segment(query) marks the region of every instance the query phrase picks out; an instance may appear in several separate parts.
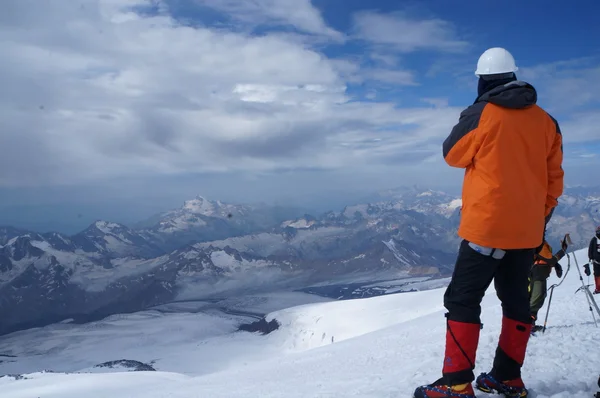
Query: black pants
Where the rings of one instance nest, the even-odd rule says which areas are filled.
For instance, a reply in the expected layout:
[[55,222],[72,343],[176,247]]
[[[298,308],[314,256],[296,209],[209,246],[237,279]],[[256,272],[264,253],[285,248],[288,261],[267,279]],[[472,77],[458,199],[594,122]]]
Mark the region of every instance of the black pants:
[[530,322],[528,280],[534,257],[534,249],[508,250],[504,257],[500,260],[480,254],[468,246],[468,242],[463,240],[461,244],[452,277],[444,296],[444,305],[448,311],[448,319],[460,322],[475,323],[480,323],[481,308],[480,304],[487,289],[493,280],[498,297],[502,304],[503,315],[511,319],[525,323]]
[[[503,315],[502,328],[491,374],[500,380],[508,380],[519,378],[525,354],[531,324],[528,287],[530,270],[534,260],[534,249],[509,250],[501,260],[478,253],[469,246],[467,241],[462,241],[452,277],[444,296],[444,305],[447,309],[448,325],[452,324],[455,331],[450,330],[450,341],[447,333],[447,353],[446,361],[454,361],[453,357],[461,358],[453,347],[458,346],[460,351],[468,357],[470,362],[474,362],[478,335],[473,329],[473,324],[480,324],[481,301],[493,279],[497,294],[501,302]],[[465,366],[463,370],[449,371],[443,375],[450,384],[459,384],[469,382],[474,378],[474,363],[469,367]]]

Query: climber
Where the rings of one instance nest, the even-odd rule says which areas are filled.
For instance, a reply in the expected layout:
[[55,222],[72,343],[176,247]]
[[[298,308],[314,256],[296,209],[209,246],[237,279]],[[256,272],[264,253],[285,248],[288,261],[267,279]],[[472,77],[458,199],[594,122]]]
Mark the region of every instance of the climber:
[[529,287],[530,299],[530,310],[532,321],[532,332],[541,330],[543,326],[534,324],[537,319],[538,312],[543,305],[547,295],[547,280],[551,273],[553,267],[558,278],[561,278],[563,273],[562,267],[559,263],[560,259],[564,257],[567,249],[567,243],[563,242],[561,249],[556,254],[552,255],[552,247],[545,240],[539,253],[535,253],[535,260],[530,275],[530,283]]
[[480,315],[483,296],[493,279],[503,313],[501,330],[491,371],[477,376],[476,386],[479,390],[490,393],[494,392],[515,397],[526,397],[528,392],[521,377],[521,371],[532,326],[529,307],[528,280],[536,249],[543,244],[545,228],[563,191],[562,137],[558,122],[537,105],[537,91],[529,83],[518,80],[515,74],[517,70],[513,56],[504,48],[490,48],[480,56],[475,73],[479,77],[478,96],[472,105],[461,113],[459,120],[443,144],[443,157],[449,166],[465,169],[462,198],[462,211],[458,234],[462,239],[452,277],[444,296],[444,305],[447,309],[445,353],[442,363],[442,377],[433,383],[416,388],[414,398],[475,398],[472,384],[481,326]]
[[595,236],[591,240],[589,244],[588,253],[589,263],[584,265],[584,271],[587,276],[590,276],[590,264],[594,265],[593,266],[593,271],[595,283],[595,289],[594,294],[600,294],[600,226],[598,226],[595,232]]

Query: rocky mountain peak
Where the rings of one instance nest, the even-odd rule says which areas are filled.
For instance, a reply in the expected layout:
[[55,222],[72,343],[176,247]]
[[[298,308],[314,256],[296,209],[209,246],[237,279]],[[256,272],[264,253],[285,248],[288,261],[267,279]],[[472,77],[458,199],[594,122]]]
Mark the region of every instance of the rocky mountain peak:
[[182,210],[195,214],[198,214],[208,216],[214,216],[216,208],[221,207],[221,203],[219,202],[214,203],[211,201],[200,195],[198,195],[193,199],[185,201]]

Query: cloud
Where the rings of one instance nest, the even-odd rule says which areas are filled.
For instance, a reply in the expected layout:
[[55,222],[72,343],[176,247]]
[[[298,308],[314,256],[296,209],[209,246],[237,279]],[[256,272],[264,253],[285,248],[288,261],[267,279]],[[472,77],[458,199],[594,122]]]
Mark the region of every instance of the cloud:
[[572,73],[575,70],[580,70],[597,62],[597,58],[593,57],[582,57],[566,60],[560,60],[552,62],[530,66],[525,66],[520,68],[519,74],[528,79],[535,79],[556,77],[560,74],[563,73],[567,75]]
[[574,113],[568,119],[562,123],[559,121],[563,136],[563,142],[567,144],[600,142],[600,136],[598,128],[600,125],[600,108],[594,111]]
[[386,83],[391,83],[397,85],[407,85],[412,86],[417,85],[414,73],[410,71],[400,70],[394,70],[378,68],[363,70],[362,74],[368,79]]
[[597,94],[600,89],[600,67],[597,66],[599,59],[594,57],[586,57],[526,67],[522,67],[519,73],[519,78],[532,81],[534,86],[540,85],[540,100],[548,104],[549,109],[557,112],[572,111],[590,104],[600,105],[600,99]]
[[344,34],[328,26],[322,17],[320,11],[313,6],[310,0],[195,0],[196,3],[206,6],[225,13],[237,21],[252,25],[281,26],[291,26],[303,32],[325,36],[336,41],[343,41],[345,37]]
[[596,95],[600,90],[600,70],[597,57],[585,57],[567,60],[562,60],[550,63],[522,67],[518,77],[531,82],[538,91],[538,103],[553,115],[559,122],[563,135],[563,141],[566,146],[600,141],[600,136],[596,127],[600,122],[600,98]]
[[[361,101],[348,92],[350,82],[376,81],[398,85],[416,85],[413,72],[375,67],[365,68],[352,59],[331,59],[306,43],[275,32],[256,35],[228,28],[185,24],[170,14],[165,2],[137,0],[86,0],[77,4],[62,1],[34,3],[22,0],[9,0],[0,21],[0,50],[4,56],[0,69],[0,118],[3,122],[0,148],[11,148],[0,157],[0,186],[32,186],[87,183],[109,179],[218,172],[267,172],[286,169],[365,170],[383,165],[388,167],[409,157],[415,162],[439,151],[440,144],[461,110],[441,104],[437,107],[398,108],[396,103]],[[336,36],[307,1],[297,3],[305,16],[284,18],[289,2],[202,2],[205,6],[218,7],[240,19],[244,9],[252,20],[291,24],[308,33]],[[153,6],[153,12],[139,12]]]
[[388,67],[393,67],[397,65],[399,61],[398,57],[392,54],[387,54],[380,52],[374,52],[370,54],[370,58],[374,61],[378,63]]
[[426,103],[432,105],[437,108],[442,107],[447,107],[449,103],[447,98],[422,98],[421,100]]
[[468,42],[458,39],[454,26],[450,22],[439,19],[414,19],[401,12],[389,14],[383,14],[371,11],[363,11],[356,14],[354,20],[356,33],[358,37],[375,44],[390,45],[400,52],[411,52],[421,50],[432,50],[444,52],[462,52],[468,48]]

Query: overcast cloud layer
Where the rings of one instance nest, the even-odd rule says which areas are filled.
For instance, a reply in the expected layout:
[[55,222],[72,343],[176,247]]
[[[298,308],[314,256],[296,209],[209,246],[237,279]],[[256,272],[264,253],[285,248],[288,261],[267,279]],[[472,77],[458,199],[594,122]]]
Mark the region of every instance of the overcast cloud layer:
[[[300,34],[321,36],[323,40],[342,41],[351,39],[327,26],[319,13],[308,0],[262,1],[257,2],[198,0],[199,4],[227,12],[242,24],[292,25],[299,32],[293,35],[269,34],[257,37],[236,29],[184,26],[170,16],[165,5],[159,15],[140,14],[140,7],[151,3],[140,0],[43,1],[8,0],[8,11],[1,16],[0,45],[5,61],[1,67],[0,119],[5,123],[0,146],[13,149],[0,158],[0,185],[75,183],[101,177],[117,177],[144,174],[308,168],[334,169],[392,163],[413,163],[439,153],[439,141],[455,121],[459,109],[443,106],[396,109],[394,103],[357,102],[346,92],[348,80],[379,79],[396,84],[415,84],[412,73],[394,68],[367,71],[347,60],[330,59],[311,47],[311,39],[298,40]],[[358,14],[356,34],[363,39],[381,43],[386,29],[413,29],[416,34],[393,45],[406,52],[420,47],[459,50],[464,46],[441,21],[412,22],[401,17],[386,16],[383,25],[376,14]]]
[[[396,89],[420,87],[424,78],[438,73],[449,59],[460,59],[464,69],[455,71],[456,78],[475,90],[472,69],[480,50],[459,35],[452,23],[439,18],[417,19],[401,12],[382,15],[372,10],[354,13],[351,30],[343,33],[331,27],[309,0],[189,0],[188,7],[200,13],[204,10],[227,16],[226,22],[209,24],[201,19],[191,21],[176,17],[166,2],[137,0],[4,0],[0,14],[0,120],[1,126],[0,187],[73,185],[123,179],[145,179],[199,173],[276,173],[296,170],[353,175],[358,183],[378,174],[390,186],[402,185],[402,176],[412,183],[437,176],[437,183],[461,172],[448,170],[441,158],[441,144],[464,107],[450,106],[445,93],[406,103],[400,97],[381,100],[376,89],[359,95],[350,88],[363,84]],[[600,121],[596,108],[585,108],[597,99],[600,71],[590,60],[580,59],[522,68],[522,77],[533,79],[550,110],[573,113],[576,117],[561,119],[567,143],[597,142],[596,127]],[[441,55],[425,71],[406,68],[403,59],[418,51]],[[323,47],[353,43],[365,49],[360,58],[326,56]],[[595,159],[595,152],[579,148],[565,155],[576,166]],[[562,98],[573,98],[567,105]]]

